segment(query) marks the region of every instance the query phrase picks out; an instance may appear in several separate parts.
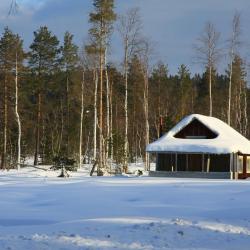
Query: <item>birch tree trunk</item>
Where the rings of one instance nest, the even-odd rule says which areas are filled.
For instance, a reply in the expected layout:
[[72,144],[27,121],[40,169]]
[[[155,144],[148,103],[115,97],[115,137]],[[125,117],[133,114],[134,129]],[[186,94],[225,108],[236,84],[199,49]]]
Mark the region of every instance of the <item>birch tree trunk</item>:
[[97,175],[99,176],[103,175],[104,171],[103,160],[103,56],[101,52],[100,54],[99,62],[100,70],[100,85],[99,100],[100,104],[99,102],[99,159],[97,171]]
[[110,134],[110,106],[109,89],[109,79],[107,65],[107,48],[105,49],[104,62],[105,69],[106,87],[106,136],[105,159],[104,158],[105,163],[103,164],[108,167],[109,150]]
[[247,105],[248,107],[247,102],[247,89],[245,86],[244,91],[244,124],[243,135],[247,137],[248,120],[247,107],[248,109]]
[[209,116],[212,116],[213,110],[212,95],[212,67],[210,64],[209,69]]
[[[144,74],[144,105],[145,123],[145,145],[146,147],[149,143],[149,122],[148,105],[148,80],[147,69]],[[145,154],[145,170],[147,171],[151,170],[149,168],[149,155],[146,151]]]
[[208,72],[208,76],[209,78],[208,82],[209,88],[209,116],[212,116],[213,112],[212,91],[212,74],[214,69],[215,71],[216,64],[219,60],[221,55],[221,51],[218,47],[219,37],[220,39],[220,33],[218,33],[215,29],[214,25],[212,23],[208,22],[205,26],[204,30],[200,37],[198,39],[198,44],[194,46],[195,49],[197,53],[197,62],[199,62],[203,64]]
[[233,66],[233,63],[235,55],[235,51],[240,45],[240,40],[239,42],[241,32],[240,15],[238,12],[236,12],[233,19],[232,26],[232,35],[229,41],[230,43],[230,50],[229,54],[230,58],[230,71],[229,76],[228,103],[228,125],[231,125],[231,111],[232,87]]
[[125,41],[125,45],[124,66],[125,84],[125,101],[124,105],[125,117],[125,127],[124,144],[124,169],[127,169],[128,167],[128,40]]
[[7,85],[6,75],[5,74],[4,81],[4,120],[3,139],[3,149],[1,161],[1,169],[5,169],[6,167],[6,163],[7,145],[7,130],[8,122],[7,118],[8,118],[7,112],[8,110],[7,93],[8,90]]
[[15,79],[15,112],[18,128],[18,142],[17,161],[17,169],[20,170],[21,158],[21,136],[22,135],[21,128],[21,123],[19,114],[18,109],[18,97],[19,93],[18,84],[18,62],[17,53],[16,56],[16,62]]
[[113,87],[113,82],[110,82],[110,93],[109,91],[110,95],[110,169],[111,171],[113,160],[113,107],[112,102],[113,104],[113,100],[112,96],[113,92],[112,85]]
[[81,92],[81,107],[80,124],[80,128],[79,145],[79,168],[81,168],[82,158],[82,137],[83,123],[84,107],[84,85],[85,79],[84,75],[85,73],[83,69],[82,75]]
[[94,116],[93,133],[93,159],[95,163],[96,161],[97,145],[97,100],[98,84],[98,75],[96,70],[95,68],[93,72],[94,76],[95,87],[94,90]]
[[[233,65],[233,61],[231,58],[230,65],[230,69],[229,80],[228,95],[228,115],[227,119],[229,127],[231,124],[231,97],[232,93],[231,95],[232,91],[232,81]],[[232,53],[233,55],[233,52]]]
[[121,15],[119,19],[119,25],[118,29],[123,41],[124,51],[123,65],[124,69],[125,90],[124,111],[125,120],[124,139],[124,150],[123,169],[127,172],[128,164],[129,145],[128,138],[128,66],[129,60],[135,49],[139,45],[141,26],[141,20],[139,14],[139,9],[137,8],[131,8],[133,9],[129,9],[125,15]]

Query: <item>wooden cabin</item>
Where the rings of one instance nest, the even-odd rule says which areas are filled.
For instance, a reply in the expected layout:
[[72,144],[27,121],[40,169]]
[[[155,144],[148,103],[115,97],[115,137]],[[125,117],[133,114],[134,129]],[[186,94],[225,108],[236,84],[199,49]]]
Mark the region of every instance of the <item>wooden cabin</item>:
[[150,172],[150,176],[188,177],[209,178],[219,178],[244,179],[250,176],[250,141],[224,122],[216,118],[197,114],[193,114],[186,117],[167,133],[157,140],[147,146],[147,152],[156,154],[156,170]]

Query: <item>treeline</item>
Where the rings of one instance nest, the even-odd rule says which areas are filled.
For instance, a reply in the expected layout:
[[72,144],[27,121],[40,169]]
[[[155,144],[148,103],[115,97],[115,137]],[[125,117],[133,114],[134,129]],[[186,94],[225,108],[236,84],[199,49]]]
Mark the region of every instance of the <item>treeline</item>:
[[[129,162],[133,162],[143,159],[145,163],[145,169],[148,169],[149,159],[144,147],[159,136],[159,120],[161,116],[164,121],[165,132],[184,116],[191,113],[210,114],[227,122],[245,136],[249,136],[248,118],[249,114],[248,102],[250,97],[246,77],[246,63],[238,53],[239,39],[239,14],[234,17],[228,65],[224,74],[218,74],[216,67],[219,53],[217,49],[218,34],[213,25],[208,23],[196,47],[197,56],[204,65],[204,73],[191,75],[187,65],[180,65],[177,75],[169,75],[168,66],[162,62],[152,67],[150,61],[151,45],[142,35],[142,24],[137,9],[131,9],[121,16],[114,13],[114,0],[93,0],[94,8],[89,17],[90,27],[88,40],[80,50],[73,42],[73,35],[66,31],[62,42],[45,26],[35,31],[33,41],[28,51],[24,51],[22,38],[6,27],[0,39],[0,129],[1,169],[19,167],[26,158],[33,158],[33,165],[44,164],[51,164],[55,157],[62,156],[75,159],[80,167],[83,162],[93,163],[97,168],[98,175],[104,175],[115,164],[118,171],[126,171]],[[115,65],[108,59],[112,33],[116,27],[122,39],[123,58],[120,65]]]

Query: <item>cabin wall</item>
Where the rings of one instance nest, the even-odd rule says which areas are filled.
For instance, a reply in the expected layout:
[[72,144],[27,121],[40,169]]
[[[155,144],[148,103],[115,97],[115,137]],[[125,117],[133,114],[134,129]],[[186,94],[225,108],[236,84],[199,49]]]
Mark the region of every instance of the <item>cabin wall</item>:
[[165,153],[159,153],[157,156],[157,162],[156,171],[180,171],[203,172],[230,172],[230,154],[224,154],[218,155],[210,154],[212,155],[206,154],[185,154]]

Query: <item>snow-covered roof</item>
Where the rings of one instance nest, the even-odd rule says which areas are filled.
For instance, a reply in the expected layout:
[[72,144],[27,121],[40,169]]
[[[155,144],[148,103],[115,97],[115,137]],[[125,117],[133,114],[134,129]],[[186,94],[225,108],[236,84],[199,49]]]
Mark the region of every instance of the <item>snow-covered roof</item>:
[[[146,149],[147,152],[174,152],[197,153],[203,153],[222,154],[235,153],[250,154],[250,141],[243,136],[231,127],[222,121],[214,117],[210,117],[202,115],[197,114],[193,114],[184,118],[167,133],[156,141],[148,145]],[[219,136],[213,139],[187,139],[175,138],[174,136],[180,131],[194,120],[195,118],[216,134]]]

